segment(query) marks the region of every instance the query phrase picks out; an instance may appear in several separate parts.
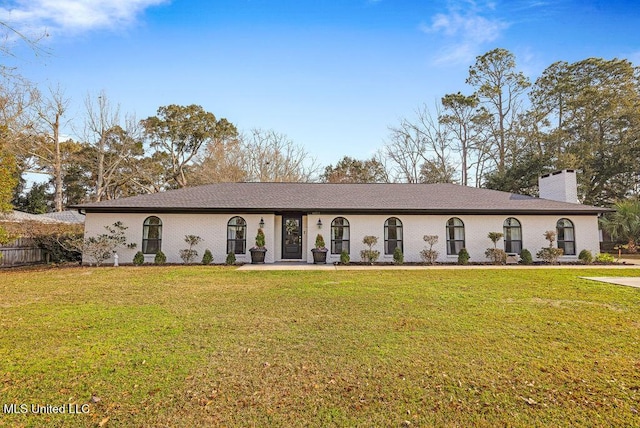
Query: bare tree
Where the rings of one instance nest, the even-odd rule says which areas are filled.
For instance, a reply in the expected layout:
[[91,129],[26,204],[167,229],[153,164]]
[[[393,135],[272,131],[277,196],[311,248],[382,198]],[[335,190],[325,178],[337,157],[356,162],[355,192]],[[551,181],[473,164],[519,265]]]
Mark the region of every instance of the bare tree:
[[70,100],[66,96],[62,88],[58,85],[56,88],[50,87],[46,96],[35,90],[31,92],[32,101],[25,117],[26,127],[18,143],[18,148],[24,158],[31,160],[31,165],[39,172],[44,172],[51,175],[54,186],[54,209],[58,212],[63,211],[63,193],[64,163],[63,143],[60,133],[61,129],[64,125],[63,119],[66,114]]
[[[440,107],[436,104],[436,115],[433,115],[427,106],[424,105],[416,111],[416,118],[412,121],[403,118],[398,127],[391,127],[389,140],[384,148],[385,155],[391,162],[397,179],[409,183],[432,182],[436,176],[436,181],[453,181],[450,144],[446,131],[436,118],[440,115]],[[431,175],[431,170],[436,170],[437,174]]]
[[302,146],[296,144],[285,135],[272,130],[253,129],[249,135],[242,136],[243,150],[246,154],[245,167],[247,174],[247,181],[274,182],[307,182],[315,180],[320,168],[316,160],[309,155]]
[[95,98],[88,94],[85,98],[85,103],[84,140],[93,148],[95,153],[94,164],[95,175],[94,200],[98,201],[102,200],[105,194],[105,181],[104,176],[106,151],[107,153],[108,135],[113,129],[120,124],[120,105],[112,106],[104,90]]

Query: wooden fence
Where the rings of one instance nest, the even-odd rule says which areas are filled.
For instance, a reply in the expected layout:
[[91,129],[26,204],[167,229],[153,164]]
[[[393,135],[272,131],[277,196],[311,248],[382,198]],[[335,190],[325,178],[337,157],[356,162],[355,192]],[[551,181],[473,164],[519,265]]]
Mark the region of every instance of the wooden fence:
[[6,267],[19,266],[42,263],[45,261],[45,255],[43,250],[37,246],[34,240],[30,238],[20,238],[15,241],[3,246],[0,246],[0,267]]

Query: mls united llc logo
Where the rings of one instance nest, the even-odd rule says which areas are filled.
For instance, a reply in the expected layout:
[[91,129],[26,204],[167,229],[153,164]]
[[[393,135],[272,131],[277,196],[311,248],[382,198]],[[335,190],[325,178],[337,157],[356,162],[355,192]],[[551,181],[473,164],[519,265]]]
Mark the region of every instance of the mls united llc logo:
[[88,414],[90,409],[88,404],[65,404],[57,406],[53,405],[27,404],[17,404],[3,404],[2,411],[6,414]]

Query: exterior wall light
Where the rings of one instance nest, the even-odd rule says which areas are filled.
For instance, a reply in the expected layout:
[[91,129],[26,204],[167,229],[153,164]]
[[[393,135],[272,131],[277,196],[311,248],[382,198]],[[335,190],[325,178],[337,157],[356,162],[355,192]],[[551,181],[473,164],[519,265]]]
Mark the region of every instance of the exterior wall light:
[[262,216],[259,223],[259,227],[261,228],[264,228],[265,224],[263,217]]
[[322,222],[320,218],[319,217],[317,224],[318,228],[322,228]]

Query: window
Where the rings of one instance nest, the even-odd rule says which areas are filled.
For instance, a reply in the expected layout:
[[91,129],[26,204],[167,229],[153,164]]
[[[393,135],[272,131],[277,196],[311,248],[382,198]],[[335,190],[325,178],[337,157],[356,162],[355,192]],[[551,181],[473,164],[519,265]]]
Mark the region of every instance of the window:
[[522,231],[520,222],[514,218],[507,218],[504,222],[503,226],[504,240],[504,249],[506,253],[511,254],[520,254],[522,250]]
[[386,220],[384,226],[384,240],[385,254],[389,255],[394,253],[395,248],[398,247],[402,252],[403,248],[403,243],[402,222],[397,218],[393,217]]
[[162,221],[158,217],[152,216],[147,218],[146,218],[143,224],[143,229],[142,252],[145,254],[155,254],[161,251],[162,227]]
[[231,253],[236,254],[246,254],[246,221],[241,217],[237,216],[230,219],[227,225],[227,254]]
[[465,247],[465,238],[464,223],[458,218],[450,218],[447,223],[447,255],[457,255],[461,249]]
[[350,241],[349,224],[348,220],[342,217],[338,217],[332,220],[331,227],[331,254],[340,254],[343,250],[350,254]]
[[575,244],[575,239],[574,226],[572,222],[565,218],[561,218],[563,219],[558,220],[556,227],[557,235],[557,246],[564,250],[564,255],[576,255]]

